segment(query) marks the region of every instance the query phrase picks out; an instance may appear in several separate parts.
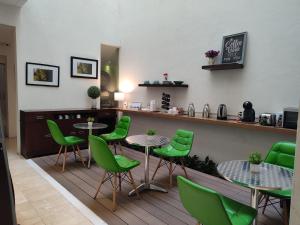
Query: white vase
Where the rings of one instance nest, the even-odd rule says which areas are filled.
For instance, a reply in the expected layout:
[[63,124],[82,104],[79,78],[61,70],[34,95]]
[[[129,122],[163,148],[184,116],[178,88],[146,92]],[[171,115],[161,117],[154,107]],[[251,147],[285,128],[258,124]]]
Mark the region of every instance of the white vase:
[[259,164],[254,164],[250,163],[250,172],[253,173],[259,173],[261,168],[261,165]]
[[88,122],[88,127],[92,127],[93,126],[93,122]]
[[208,63],[209,65],[213,65],[215,61],[215,58],[208,58]]
[[91,99],[91,107],[92,109],[96,109],[97,107],[97,99]]

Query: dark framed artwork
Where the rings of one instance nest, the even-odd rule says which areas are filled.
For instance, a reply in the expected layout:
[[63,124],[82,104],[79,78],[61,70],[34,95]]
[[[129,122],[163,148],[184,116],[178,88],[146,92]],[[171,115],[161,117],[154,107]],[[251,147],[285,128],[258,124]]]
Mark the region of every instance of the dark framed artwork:
[[98,79],[98,60],[92,59],[82,58],[71,56],[71,77],[79,78]]
[[27,62],[26,65],[26,85],[46,86],[53,87],[59,87],[59,82],[60,68],[59,66],[44,64],[35,63]]
[[242,32],[244,33],[239,33],[231,35],[228,35],[223,37],[222,48],[221,59],[221,63],[235,63],[244,64],[247,38],[247,32]]

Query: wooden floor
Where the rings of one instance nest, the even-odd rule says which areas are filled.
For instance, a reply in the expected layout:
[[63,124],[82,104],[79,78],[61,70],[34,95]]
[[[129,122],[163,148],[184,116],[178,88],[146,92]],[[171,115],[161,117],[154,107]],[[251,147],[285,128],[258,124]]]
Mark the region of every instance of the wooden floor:
[[[176,184],[176,175],[184,175],[180,167],[176,167],[173,179],[175,185],[170,189],[168,193],[150,192],[143,192],[140,199],[133,197],[128,197],[127,195],[131,188],[128,184],[124,183],[122,187],[122,192],[117,194],[118,208],[115,212],[111,212],[112,204],[111,200],[112,190],[110,182],[106,182],[102,187],[101,192],[95,201],[92,197],[95,193],[97,186],[104,171],[93,164],[90,169],[82,167],[81,163],[74,161],[73,155],[71,155],[66,166],[66,170],[63,174],[60,167],[54,166],[56,155],[33,159],[37,164],[93,211],[109,224],[118,225],[132,224],[136,225],[149,224],[157,225],[162,224],[180,225],[183,224],[196,224],[196,222],[186,211],[183,207],[180,201]],[[188,169],[188,174],[192,180],[205,186],[212,188],[233,199],[245,204],[249,204],[250,198],[250,193],[248,189],[232,184],[224,180],[204,174],[194,170]],[[132,171],[136,183],[140,183],[143,178],[144,170],[144,154],[127,148],[125,151],[126,156],[141,161],[141,165]],[[281,225],[282,223],[279,216],[272,207],[268,207],[264,216],[259,210],[258,225]],[[168,173],[166,168],[161,168],[156,175],[155,183],[159,184],[163,187],[168,188]],[[157,157],[151,157],[150,162],[150,177],[158,162]],[[82,153],[86,155],[86,150]]]

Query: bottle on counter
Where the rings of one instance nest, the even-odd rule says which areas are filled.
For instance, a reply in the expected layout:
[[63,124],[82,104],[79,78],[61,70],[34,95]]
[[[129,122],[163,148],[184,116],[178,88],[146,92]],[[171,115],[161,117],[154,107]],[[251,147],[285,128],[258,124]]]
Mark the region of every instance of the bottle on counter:
[[195,117],[195,108],[193,103],[190,103],[188,107],[188,116],[191,117]]

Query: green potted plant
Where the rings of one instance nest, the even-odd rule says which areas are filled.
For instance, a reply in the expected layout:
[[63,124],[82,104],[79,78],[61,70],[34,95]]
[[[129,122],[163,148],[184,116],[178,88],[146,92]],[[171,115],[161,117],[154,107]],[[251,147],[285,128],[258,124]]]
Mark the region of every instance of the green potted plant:
[[148,141],[149,140],[153,140],[153,139],[156,134],[156,130],[152,129],[148,129],[147,134],[146,132],[147,136]]
[[261,153],[257,152],[253,152],[255,153],[251,153],[249,157],[249,160],[248,160],[250,164],[250,172],[257,173],[261,172],[260,171],[260,164],[262,161]]
[[97,103],[96,99],[100,96],[100,91],[99,87],[96,86],[92,86],[88,88],[87,93],[90,98],[91,98],[92,104],[91,108],[94,109],[98,108],[97,107]]
[[94,118],[92,117],[88,117],[87,120],[88,126],[91,127],[92,127],[94,120]]

